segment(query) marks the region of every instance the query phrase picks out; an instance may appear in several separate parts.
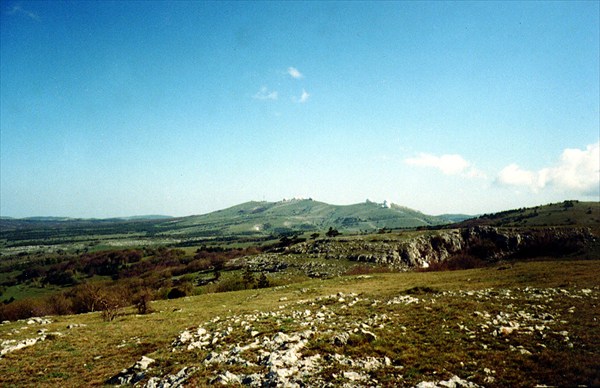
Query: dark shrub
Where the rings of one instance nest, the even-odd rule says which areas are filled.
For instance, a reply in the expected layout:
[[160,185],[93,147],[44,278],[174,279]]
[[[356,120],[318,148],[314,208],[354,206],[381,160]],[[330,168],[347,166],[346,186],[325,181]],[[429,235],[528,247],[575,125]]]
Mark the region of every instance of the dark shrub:
[[175,299],[187,296],[185,291],[180,289],[181,288],[174,287],[176,288],[172,288],[167,295],[167,298],[170,299]]
[[424,272],[435,271],[439,271],[460,270],[478,268],[485,267],[488,263],[480,258],[466,254],[457,254],[443,261],[435,262],[430,263],[429,267],[421,269],[420,271],[426,271]]
[[243,274],[243,281],[245,289],[252,288],[254,284],[256,281],[254,273],[251,271],[250,267],[246,267]]
[[47,303],[53,315],[67,315],[73,313],[73,308],[72,310],[73,302],[63,293],[53,295],[47,299]]
[[128,290],[126,290],[121,287],[113,287],[109,288],[105,288],[101,290],[99,302],[99,307],[102,313],[102,318],[106,321],[111,321],[115,319],[118,315],[120,309],[124,307],[130,303],[128,296]]
[[66,294],[71,299],[73,312],[78,313],[84,313],[96,311],[100,308],[99,304],[101,297],[101,292],[99,284],[89,283],[85,283],[75,287]]
[[270,282],[266,276],[264,272],[260,274],[256,287],[259,288],[266,288],[270,287]]
[[221,279],[216,285],[215,292],[224,292],[244,290],[245,289],[245,285],[241,277],[232,277],[230,278]]
[[62,286],[73,285],[77,283],[72,270],[63,270],[52,268],[47,274],[44,278],[42,282],[46,284],[49,284]]
[[48,305],[43,301],[39,299],[24,299],[15,301],[9,304],[0,304],[0,321],[8,320],[11,321],[33,317],[37,317],[50,315],[52,312]]
[[136,294],[133,301],[139,314],[147,314],[153,312],[150,306],[150,302],[153,298],[153,294],[149,289],[145,289]]
[[457,255],[448,260],[447,265],[449,270],[458,270],[465,269],[480,268],[485,266],[488,264],[480,258],[469,255]]
[[495,243],[490,240],[486,239],[480,239],[470,244],[467,251],[469,256],[473,256],[480,259],[485,259],[490,258],[497,254],[500,250]]

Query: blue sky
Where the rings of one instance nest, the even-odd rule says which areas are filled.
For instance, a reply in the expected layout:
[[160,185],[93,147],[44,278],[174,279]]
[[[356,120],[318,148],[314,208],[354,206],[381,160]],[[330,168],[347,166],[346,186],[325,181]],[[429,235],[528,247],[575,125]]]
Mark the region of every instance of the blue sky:
[[81,217],[104,217],[149,214],[188,215],[209,212],[250,200],[279,200],[292,197],[308,197],[335,204],[386,200],[430,213],[482,213],[572,199],[600,200],[600,60],[600,2],[189,2],[51,2],[1,1],[0,132],[0,215],[18,217],[45,215]]

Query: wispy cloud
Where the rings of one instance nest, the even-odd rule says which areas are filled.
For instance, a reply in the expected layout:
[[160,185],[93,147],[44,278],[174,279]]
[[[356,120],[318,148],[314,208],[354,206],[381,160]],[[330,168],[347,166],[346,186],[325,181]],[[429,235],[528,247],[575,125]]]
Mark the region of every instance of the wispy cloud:
[[310,96],[310,94],[303,89],[302,93],[300,97],[297,101],[300,103],[304,103],[307,102]]
[[36,21],[41,21],[40,16],[35,13],[25,9],[20,5],[17,4],[7,11],[7,14],[12,15],[22,15]]
[[534,192],[538,192],[548,187],[553,187],[557,190],[575,194],[596,195],[600,194],[600,142],[588,146],[584,149],[565,149],[555,166],[534,171],[523,169],[514,163],[507,166],[500,171],[496,179],[497,183],[504,186],[525,187]]
[[456,154],[446,154],[438,156],[421,152],[418,156],[405,159],[405,163],[413,166],[434,168],[439,170],[446,175],[460,175],[471,178],[486,178],[485,174],[481,171],[477,169],[460,155]]
[[263,100],[277,100],[278,98],[278,92],[276,91],[271,91],[265,86],[263,86],[253,97],[254,99]]
[[304,77],[303,75],[297,68],[293,67],[289,67],[287,70],[287,72],[292,78],[296,79],[300,79]]

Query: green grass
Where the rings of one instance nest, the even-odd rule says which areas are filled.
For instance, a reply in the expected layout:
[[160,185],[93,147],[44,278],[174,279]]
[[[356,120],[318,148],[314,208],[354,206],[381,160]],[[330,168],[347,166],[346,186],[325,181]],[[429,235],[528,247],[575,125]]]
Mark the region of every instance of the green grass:
[[597,230],[600,229],[600,202],[591,202],[565,201],[563,202],[528,208],[517,209],[484,216],[459,223],[464,226],[481,225],[486,225],[519,227],[546,226],[585,226],[593,228]]
[[7,287],[3,293],[0,297],[1,300],[8,300],[12,298],[19,300],[29,298],[39,298],[55,294],[60,292],[65,289],[57,286],[47,285],[43,287],[35,284],[18,284],[18,285]]
[[[96,386],[146,355],[158,360],[149,374],[175,373],[186,365],[200,366],[192,380],[199,385],[206,385],[224,365],[201,366],[208,351],[172,351],[172,343],[183,330],[201,327],[218,330],[221,323],[211,323],[216,316],[234,328],[230,338],[223,346],[248,340],[247,334],[236,325],[234,318],[265,312],[277,313],[279,317],[265,318],[256,323],[256,330],[266,337],[284,330],[290,334],[300,329],[300,320],[293,318],[298,311],[310,310],[314,315],[324,304],[336,317],[323,323],[305,350],[306,354],[330,354],[335,351],[348,357],[390,357],[393,365],[375,370],[369,376],[384,385],[411,385],[421,381],[448,378],[455,374],[486,386],[576,385],[598,383],[600,367],[600,330],[597,324],[600,269],[600,261],[553,261],[516,263],[501,271],[496,267],[461,271],[426,273],[382,273],[303,282],[274,288],[195,296],[169,301],[151,302],[155,313],[139,316],[128,308],[113,322],[104,322],[98,313],[75,316],[52,317],[52,323],[42,327],[61,334],[32,346],[7,354],[0,362],[0,379],[3,386]],[[473,311],[486,312],[493,316],[502,313],[550,313],[557,317],[543,340],[538,333],[530,334],[519,332],[506,338],[493,337],[488,329],[481,329],[484,319]],[[383,327],[372,325],[377,340],[370,341],[362,335],[354,334],[346,346],[333,346],[328,331],[348,330],[358,323],[381,318],[384,313],[388,317]],[[41,326],[13,322],[0,326],[0,340],[32,338]],[[340,293],[357,293],[359,302],[345,309],[337,300],[326,297]],[[340,367],[333,364],[317,378],[343,384]],[[417,304],[385,304],[389,300],[408,295],[421,299]],[[526,287],[555,292],[553,298],[537,299],[535,292],[525,291]],[[595,299],[563,296],[560,288],[573,295],[581,295],[581,289],[590,289]],[[484,368],[494,370],[494,384],[484,383]],[[257,370],[234,365],[227,370],[247,373]],[[560,331],[568,331],[573,348],[567,347]],[[520,346],[533,352],[532,356],[523,355],[516,349]],[[86,325],[67,329],[67,325],[73,323]]]

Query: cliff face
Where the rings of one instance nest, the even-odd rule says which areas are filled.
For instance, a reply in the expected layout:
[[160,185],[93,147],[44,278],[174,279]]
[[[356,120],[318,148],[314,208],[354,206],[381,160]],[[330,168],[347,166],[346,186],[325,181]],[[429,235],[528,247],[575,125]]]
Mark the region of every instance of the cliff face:
[[298,254],[335,259],[346,259],[354,261],[379,263],[400,269],[425,268],[434,263],[443,262],[457,256],[468,256],[490,262],[512,258],[523,258],[545,256],[561,256],[576,253],[593,244],[598,244],[598,239],[589,228],[548,228],[525,230],[508,228],[484,227],[452,229],[433,232],[401,241],[375,241],[344,239],[324,239],[297,244],[288,248],[287,253]]

